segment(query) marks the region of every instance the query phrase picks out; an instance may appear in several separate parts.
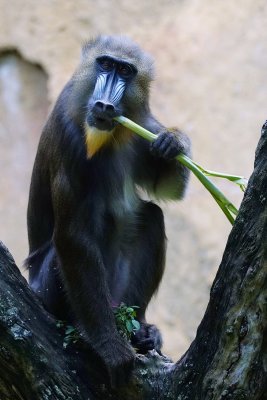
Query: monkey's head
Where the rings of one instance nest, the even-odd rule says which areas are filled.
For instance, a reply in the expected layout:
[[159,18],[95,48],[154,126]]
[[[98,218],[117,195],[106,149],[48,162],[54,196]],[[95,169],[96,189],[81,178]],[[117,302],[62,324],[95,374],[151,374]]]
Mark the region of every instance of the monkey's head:
[[115,116],[123,115],[138,121],[143,113],[147,112],[148,108],[149,90],[150,83],[153,77],[153,62],[152,58],[141,50],[139,46],[126,37],[120,36],[100,36],[85,44],[82,51],[82,59],[78,68],[73,77],[73,84],[72,109],[76,115],[75,116],[84,127],[86,135],[87,152],[89,157],[95,154],[102,146],[113,138],[118,141],[120,131],[114,118]]

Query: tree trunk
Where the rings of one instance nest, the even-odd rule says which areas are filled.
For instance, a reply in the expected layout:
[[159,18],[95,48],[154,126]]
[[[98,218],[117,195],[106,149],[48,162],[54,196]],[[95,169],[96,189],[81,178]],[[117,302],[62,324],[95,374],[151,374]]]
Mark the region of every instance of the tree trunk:
[[110,391],[102,384],[93,354],[82,342],[63,348],[64,334],[56,326],[56,321],[47,313],[29,288],[26,281],[21,275],[7,249],[0,244],[0,400],[90,399],[143,400],[163,399],[190,400],[267,400],[267,217],[267,123],[263,126],[261,138],[256,153],[255,169],[250,179],[238,216],[228,240],[222,261],[211,289],[210,301],[203,319],[198,329],[196,337],[187,352],[176,364],[152,351],[146,356],[138,356],[133,377],[129,385],[117,392]]

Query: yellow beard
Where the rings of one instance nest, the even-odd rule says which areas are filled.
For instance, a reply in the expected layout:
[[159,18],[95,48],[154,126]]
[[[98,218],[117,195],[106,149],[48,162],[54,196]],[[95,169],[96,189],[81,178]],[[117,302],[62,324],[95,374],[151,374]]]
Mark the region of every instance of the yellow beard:
[[88,158],[92,158],[95,153],[106,144],[110,142],[113,138],[112,131],[101,131],[93,127],[89,127],[88,125],[85,125],[85,141],[86,145],[87,155]]
[[87,158],[92,158],[104,145],[111,144],[112,146],[119,147],[129,141],[133,133],[126,128],[120,125],[116,126],[112,131],[101,131],[93,127],[89,127],[86,123],[84,127],[85,133],[85,141],[87,154]]

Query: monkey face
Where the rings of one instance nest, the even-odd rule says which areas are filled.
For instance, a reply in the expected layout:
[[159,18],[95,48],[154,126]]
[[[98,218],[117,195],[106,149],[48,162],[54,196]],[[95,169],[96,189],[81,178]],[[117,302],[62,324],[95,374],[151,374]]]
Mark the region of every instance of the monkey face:
[[127,86],[137,73],[137,70],[135,66],[120,59],[106,55],[96,58],[96,71],[97,77],[95,87],[92,96],[89,101],[87,119],[86,121],[88,126],[101,131],[112,131],[116,124],[113,118],[123,113],[121,101]]
[[72,118],[84,129],[87,153],[88,158],[92,157],[103,147],[109,144],[116,146],[126,144],[131,136],[126,129],[122,129],[114,119],[115,116],[123,115],[140,123],[148,108],[149,92],[149,85],[153,77],[153,62],[150,56],[145,53],[134,43],[128,38],[117,36],[100,36],[84,44],[82,51],[82,60],[72,79],[72,88],[71,95],[68,100]]

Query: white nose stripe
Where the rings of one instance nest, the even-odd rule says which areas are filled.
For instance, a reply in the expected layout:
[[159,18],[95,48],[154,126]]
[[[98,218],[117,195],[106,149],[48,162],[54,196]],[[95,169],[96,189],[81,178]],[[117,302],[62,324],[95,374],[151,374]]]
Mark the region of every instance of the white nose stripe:
[[98,76],[93,94],[93,101],[104,101],[110,103],[114,105],[118,104],[122,97],[124,92],[125,86],[125,81],[122,79],[108,73],[103,73]]

